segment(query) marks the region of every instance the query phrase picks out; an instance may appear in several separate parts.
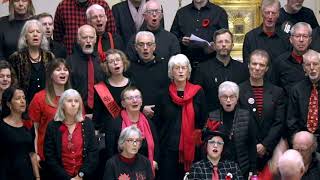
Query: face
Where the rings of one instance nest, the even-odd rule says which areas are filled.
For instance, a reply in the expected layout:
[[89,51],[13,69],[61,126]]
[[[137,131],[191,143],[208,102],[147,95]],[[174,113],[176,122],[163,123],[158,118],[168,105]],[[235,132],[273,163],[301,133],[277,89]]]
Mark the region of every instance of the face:
[[153,60],[154,56],[153,54],[155,50],[156,46],[154,42],[153,42],[151,37],[149,36],[140,36],[137,40],[136,44],[135,45],[136,50],[140,58],[144,61],[149,61]]
[[290,37],[290,43],[292,44],[293,48],[294,51],[298,54],[304,54],[308,49],[312,39],[310,35],[307,27],[301,26],[300,28],[296,28],[294,34],[293,33]]
[[174,81],[177,82],[183,82],[187,80],[190,74],[190,72],[188,66],[188,65],[177,64],[172,67],[172,76]]
[[[313,145],[312,138],[311,138],[308,136],[295,136],[293,143],[293,149],[297,150],[302,156],[304,160],[304,161],[310,159],[312,155],[313,147],[312,147]],[[306,138],[307,137],[309,138]]]
[[141,145],[142,141],[142,139],[136,134],[132,134],[134,135],[129,136],[125,141],[123,145],[123,149],[122,154],[126,156],[124,157],[132,157],[137,154]]
[[217,36],[216,37],[216,41],[215,39],[214,47],[218,55],[222,56],[224,57],[229,56],[234,44],[233,44],[231,36],[229,33],[223,33],[225,34],[221,34]]
[[197,4],[201,4],[207,2],[209,0],[193,0],[193,2]]
[[250,76],[250,78],[257,80],[260,80],[264,78],[264,76],[268,69],[267,62],[268,62],[267,58],[260,56],[253,55],[251,58],[250,63],[248,65]]
[[220,97],[219,95],[219,99],[220,103],[225,111],[228,112],[229,112],[233,111],[237,103],[237,100],[238,98],[235,93],[230,90],[226,90]]
[[78,39],[79,43],[80,46],[84,54],[92,54],[94,50],[94,46],[96,42],[96,36],[95,32],[93,28],[87,26],[87,27],[82,28],[82,30],[80,31]]
[[0,72],[0,90],[3,91],[8,88],[11,84],[11,73],[10,69],[6,68],[7,69],[1,69]]
[[320,59],[317,57],[311,57],[313,58],[305,59],[304,60],[303,67],[310,80],[313,82],[318,82],[320,78]]
[[149,3],[144,14],[144,20],[146,21],[147,25],[150,30],[155,30],[159,28],[161,21],[162,17],[162,13],[160,5],[154,2],[150,2],[152,3]]
[[131,112],[135,112],[140,111],[140,109],[142,105],[142,99],[141,94],[139,90],[130,90],[124,93],[124,99],[122,101],[122,106],[127,110],[125,111]]
[[214,159],[215,160],[220,159],[222,151],[223,151],[224,143],[223,139],[219,136],[216,136],[212,137],[212,138],[208,140],[207,147],[207,155],[210,159]]
[[61,63],[53,72],[51,77],[53,81],[54,84],[59,85],[65,85],[67,83],[69,76],[69,72],[67,68],[64,64]]
[[288,0],[287,2],[287,6],[295,12],[298,12],[302,7],[304,0]]
[[51,38],[53,33],[54,26],[53,25],[53,19],[51,17],[47,16],[47,17],[40,18],[39,21],[41,22],[44,29],[45,36],[48,38]]
[[124,70],[124,66],[121,56],[118,54],[111,54],[107,56],[107,61],[104,63],[107,63],[107,67],[111,75],[117,75],[122,74]]
[[89,13],[90,15],[90,23],[96,30],[97,34],[102,35],[105,31],[106,24],[107,20],[107,17],[103,10],[92,9]]
[[23,91],[18,89],[14,92],[14,96],[12,98],[10,103],[8,103],[8,105],[10,109],[12,112],[21,113],[25,112],[26,108],[26,104],[25,95]]
[[79,111],[80,105],[80,97],[74,96],[70,97],[66,97],[64,100],[63,104],[63,108],[65,115],[65,116],[74,117],[75,117],[78,111]]
[[40,27],[39,27],[35,24],[31,24],[27,29],[26,36],[25,34],[27,43],[29,46],[30,47],[40,47],[41,44],[42,34]]
[[264,27],[267,28],[274,28],[276,24],[277,20],[279,16],[279,8],[277,4],[276,3],[265,7],[262,12],[263,24]]
[[28,12],[27,11],[29,4],[29,0],[13,0],[14,13],[18,15],[24,15]]

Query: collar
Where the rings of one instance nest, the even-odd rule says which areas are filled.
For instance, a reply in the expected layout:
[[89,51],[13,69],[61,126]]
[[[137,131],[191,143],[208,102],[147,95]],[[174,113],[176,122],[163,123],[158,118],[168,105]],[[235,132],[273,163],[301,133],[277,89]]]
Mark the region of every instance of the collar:
[[269,36],[269,32],[265,32],[263,29],[263,24],[262,24],[258,27],[257,31],[258,29],[258,35],[266,36],[270,38],[275,36],[279,36],[279,31],[277,27],[276,27],[274,32],[270,35]]
[[144,61],[139,58],[138,58],[137,62],[140,64],[144,65],[155,64],[159,61],[155,55],[154,59],[147,62]]
[[224,65],[224,63],[220,61],[220,60],[215,57],[214,60],[218,65],[226,68],[230,67],[234,60],[235,62],[235,60],[231,58],[233,57],[230,57],[230,60],[228,64],[226,65]]
[[156,34],[163,30],[163,27],[161,27],[161,23],[158,29],[154,30],[150,30],[148,29],[146,24],[143,24],[140,29],[140,31],[148,31],[154,33],[152,34]]
[[74,0],[77,6],[82,7],[88,7],[91,1],[92,0],[86,0],[88,1],[81,3],[77,1],[79,0]]
[[295,54],[297,53],[294,51],[292,51],[291,55],[296,62],[300,64],[302,64],[303,60],[303,59],[302,55]]

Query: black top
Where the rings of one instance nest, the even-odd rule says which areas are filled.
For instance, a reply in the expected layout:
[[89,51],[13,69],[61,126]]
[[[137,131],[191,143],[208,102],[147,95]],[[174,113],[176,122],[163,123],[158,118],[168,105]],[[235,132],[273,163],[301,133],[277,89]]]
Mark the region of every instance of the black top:
[[151,180],[153,179],[153,175],[150,162],[145,156],[138,154],[137,153],[136,158],[132,164],[127,163],[122,161],[119,156],[121,155],[117,154],[110,158],[107,162],[105,168],[103,180],[127,179],[134,180]]
[[298,63],[291,55],[291,51],[287,51],[279,56],[274,62],[273,65],[272,78],[272,82],[276,85],[283,88],[284,89],[286,94],[288,94],[293,86],[294,85],[305,78],[305,72],[304,72],[302,64]]
[[229,80],[227,81],[232,81],[238,84],[245,81],[249,78],[249,73],[247,65],[238,61],[231,59],[227,66],[226,66],[220,61],[215,58],[213,58],[208,61],[199,64],[199,71],[195,71],[193,83],[200,84],[203,88],[205,93],[208,106],[208,112],[219,108],[218,89],[219,85],[223,82]]
[[[193,2],[186,6],[179,9],[176,14],[170,31],[176,35],[180,43],[181,48],[181,52],[187,56],[190,61],[203,61],[207,59],[207,55],[202,48],[196,47],[186,46],[182,44],[182,38],[185,36],[190,37],[191,33],[195,35],[210,42],[212,41],[212,38],[215,31],[224,28],[228,29],[228,16],[225,10],[219,6],[212,3],[208,1],[208,3],[203,7],[200,10],[196,9]],[[210,20],[208,25],[203,21]]]
[[45,87],[46,70],[44,64],[40,62],[41,63],[31,63],[31,71],[30,78],[29,87],[26,93],[27,102],[31,102],[32,99],[35,94],[41,90],[45,88]]
[[320,170],[319,172],[320,166],[320,154],[318,152],[314,152],[312,155],[312,159],[310,164],[308,168],[302,177],[301,180],[316,180],[320,179]]
[[[159,58],[162,60],[166,60],[170,58],[172,56],[180,53],[180,47],[179,42],[176,36],[172,33],[167,31],[161,27],[160,26],[157,30],[153,31],[148,30],[146,27],[142,27],[141,30],[149,31],[153,33],[155,37],[156,48],[154,52],[157,56]],[[133,35],[130,39],[127,46],[126,52],[128,56],[128,59],[132,61],[137,60],[137,53],[135,49],[135,35]]]
[[281,29],[286,33],[290,33],[290,29],[291,29],[293,25],[299,22],[305,22],[309,24],[310,24],[313,29],[319,26],[319,25],[315,16],[314,12],[310,9],[306,7],[302,7],[298,12],[294,14],[290,14],[286,12],[284,8],[282,7],[280,10],[280,14],[278,19],[277,21],[277,25],[281,26]]
[[5,122],[1,118],[0,123],[0,140],[1,144],[0,153],[0,180],[33,180],[33,173],[31,161],[29,154],[34,151],[34,143],[31,130],[30,130],[25,127],[15,127],[11,126]]
[[0,60],[8,59],[10,55],[16,51],[17,51],[18,39],[19,39],[21,30],[27,20],[15,20],[9,21],[9,16],[5,16],[0,18]]
[[268,53],[270,57],[270,62],[272,63],[274,59],[275,59],[280,55],[285,52],[290,50],[291,46],[289,42],[289,36],[282,31],[278,28],[276,30],[274,34],[270,37],[264,32],[261,24],[261,26],[258,27],[248,32],[245,36],[243,46],[243,62],[248,63],[249,61],[249,56],[254,50],[258,49],[262,49],[268,52]]
[[313,28],[312,35],[312,41],[310,46],[311,48],[312,49],[318,52],[320,52],[320,42],[319,44],[320,40],[320,26],[318,27],[314,29]]
[[49,39],[50,50],[54,55],[57,58],[64,58],[64,60],[67,56],[67,51],[63,44],[60,43],[51,39]]

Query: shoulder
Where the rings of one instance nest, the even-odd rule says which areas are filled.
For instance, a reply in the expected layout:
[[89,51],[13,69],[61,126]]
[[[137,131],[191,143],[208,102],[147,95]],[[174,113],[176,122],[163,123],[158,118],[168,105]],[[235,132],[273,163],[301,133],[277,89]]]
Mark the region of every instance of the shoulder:
[[300,9],[299,13],[301,13],[305,14],[305,13],[309,15],[313,15],[314,17],[314,13],[313,10],[304,6]]
[[289,51],[287,51],[283,53],[276,58],[274,62],[275,64],[280,65],[284,63],[287,63],[283,61],[289,59],[290,55],[291,57],[291,52]]
[[245,81],[239,84],[240,91],[242,91],[247,89],[251,87],[250,81],[248,80]]
[[120,2],[112,6],[112,9],[115,10],[119,10],[126,7],[127,5],[128,7],[127,2],[128,1],[123,1],[121,2]]
[[261,27],[260,26],[258,27],[253,29],[246,33],[247,38],[248,37],[252,37],[257,36],[258,33],[261,32]]
[[215,9],[213,10],[219,13],[224,12],[222,13],[226,13],[225,9],[220,6],[210,2],[209,0],[208,2],[208,6],[213,9]]
[[1,25],[6,24],[10,23],[9,22],[9,16],[4,16],[0,18],[0,23]]

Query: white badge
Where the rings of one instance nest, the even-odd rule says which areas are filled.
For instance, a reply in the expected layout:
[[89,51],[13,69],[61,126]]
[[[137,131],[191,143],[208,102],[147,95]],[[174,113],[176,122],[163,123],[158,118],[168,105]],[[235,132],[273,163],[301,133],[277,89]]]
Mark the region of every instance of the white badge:
[[256,112],[256,108],[251,109],[254,111],[252,112]]
[[248,103],[252,105],[252,103],[253,105],[255,101],[254,98],[249,98],[248,101]]

